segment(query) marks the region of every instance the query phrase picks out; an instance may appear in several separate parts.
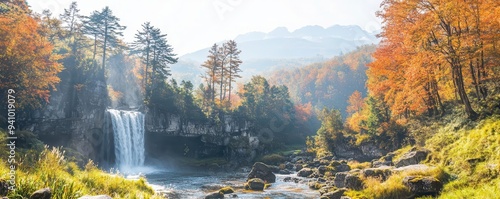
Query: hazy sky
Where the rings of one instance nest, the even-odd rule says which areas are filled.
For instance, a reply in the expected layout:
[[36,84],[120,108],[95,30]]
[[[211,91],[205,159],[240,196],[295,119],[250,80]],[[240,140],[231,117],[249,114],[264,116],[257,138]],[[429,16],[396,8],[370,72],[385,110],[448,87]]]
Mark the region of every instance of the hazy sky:
[[[143,22],[150,21],[152,25],[161,29],[163,33],[168,33],[167,38],[177,54],[181,55],[201,49],[221,40],[234,39],[237,35],[253,31],[269,32],[278,27],[286,27],[291,31],[307,25],[317,25],[328,27],[336,24],[345,25],[358,25],[365,30],[372,31],[380,29],[380,20],[375,15],[382,0],[241,0],[115,0],[79,0],[78,4],[81,14],[88,15],[94,10],[99,10],[108,5],[116,17],[121,18],[121,24],[127,26],[124,36],[127,42],[133,41],[133,37]],[[40,13],[45,9],[51,10],[57,16],[75,0],[27,0],[33,10]]]

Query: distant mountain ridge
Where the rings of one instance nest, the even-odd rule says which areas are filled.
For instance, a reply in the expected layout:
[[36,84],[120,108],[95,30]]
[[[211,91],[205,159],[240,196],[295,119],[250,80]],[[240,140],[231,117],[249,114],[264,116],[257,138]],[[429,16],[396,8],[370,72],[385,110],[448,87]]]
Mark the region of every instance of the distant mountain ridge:
[[[302,66],[317,62],[321,62],[343,53],[347,53],[362,45],[378,43],[378,39],[374,33],[370,33],[355,25],[343,26],[339,25],[336,25],[326,28],[319,26],[306,26],[290,32],[286,27],[279,27],[268,33],[260,32],[251,32],[239,35],[234,39],[238,44],[238,48],[243,52],[239,55],[243,63],[241,66],[243,78],[249,78],[254,75],[270,72],[277,69]],[[176,79],[180,79],[193,81],[195,85],[200,83],[199,79],[199,75],[204,73],[200,66],[205,60],[208,54],[208,47],[197,51],[181,56],[178,63],[172,66],[172,73]]]

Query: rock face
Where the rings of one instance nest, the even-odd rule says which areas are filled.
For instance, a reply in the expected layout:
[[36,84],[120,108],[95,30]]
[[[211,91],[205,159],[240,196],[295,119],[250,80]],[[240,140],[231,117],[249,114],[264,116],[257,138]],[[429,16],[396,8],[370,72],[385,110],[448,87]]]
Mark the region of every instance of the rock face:
[[50,188],[43,188],[45,189],[41,189],[34,192],[30,197],[30,199],[50,199],[51,197],[51,192]]
[[222,117],[222,125],[205,121],[188,120],[180,117],[174,114],[159,112],[155,110],[147,110],[145,117],[145,142],[146,150],[152,159],[162,159],[165,151],[173,152],[179,154],[184,154],[184,145],[176,146],[177,144],[182,143],[186,144],[190,151],[185,155],[198,158],[218,156],[222,155],[238,163],[248,163],[252,162],[260,151],[263,138],[255,133],[251,123],[235,118],[230,115],[226,115]]
[[426,196],[430,195],[431,196],[437,196],[443,187],[443,184],[437,179],[433,177],[408,176],[403,179],[403,184],[408,187],[410,191],[414,194],[415,197]]
[[98,153],[103,141],[103,128],[105,120],[105,113],[108,102],[108,98],[107,87],[104,78],[94,77],[84,77],[72,75],[68,70],[64,70],[59,76],[61,81],[57,86],[57,91],[51,92],[50,102],[44,108],[33,113],[29,121],[24,125],[25,129],[34,132],[44,142],[50,145],[57,146],[62,146],[74,149],[87,159],[99,160]]
[[261,179],[257,178],[255,178],[248,180],[248,182],[246,183],[245,184],[244,188],[248,190],[263,191],[265,186],[265,182]]
[[415,149],[415,148],[411,151],[402,155],[402,157],[395,161],[395,166],[397,167],[401,167],[411,165],[418,164],[422,161],[426,159],[429,152],[428,150],[424,149]]
[[248,175],[247,181],[248,180],[255,178],[258,178],[263,180],[267,182],[268,183],[273,183],[276,181],[276,177],[269,166],[261,162],[257,162],[253,165],[252,169]]

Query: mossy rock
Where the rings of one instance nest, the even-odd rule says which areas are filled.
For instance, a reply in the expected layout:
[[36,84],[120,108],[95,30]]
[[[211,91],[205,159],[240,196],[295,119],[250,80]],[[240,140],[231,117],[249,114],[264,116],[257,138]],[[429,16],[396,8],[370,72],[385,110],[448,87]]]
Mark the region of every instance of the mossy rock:
[[265,183],[262,179],[258,178],[254,178],[249,180],[244,184],[244,188],[247,190],[262,191],[263,191],[265,187]]
[[233,193],[235,192],[233,188],[229,186],[227,186],[222,188],[218,191],[221,192],[223,194],[228,194]]

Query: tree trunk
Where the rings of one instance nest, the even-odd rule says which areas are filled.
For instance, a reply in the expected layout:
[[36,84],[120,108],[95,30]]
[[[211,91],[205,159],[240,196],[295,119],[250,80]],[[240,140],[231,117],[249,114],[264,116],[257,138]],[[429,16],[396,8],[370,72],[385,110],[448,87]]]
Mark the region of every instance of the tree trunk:
[[[476,75],[475,75],[476,73],[473,64],[472,57],[469,61],[470,70],[473,86],[474,84],[475,91],[478,99],[482,98],[481,97],[479,89],[478,80],[477,78],[476,80]],[[480,75],[481,74],[478,74],[478,79]]]
[[452,58],[454,59],[452,67],[452,70],[456,72],[455,73],[456,77],[454,78],[456,81],[457,85],[457,89],[460,99],[463,104],[465,108],[465,111],[468,117],[473,120],[477,118],[477,114],[473,109],[471,105],[465,89],[463,77],[462,72],[462,68],[457,58]]
[[104,38],[103,46],[103,50],[102,67],[102,72],[104,73],[105,68],[106,52],[107,42],[108,38],[108,34],[107,29],[108,31],[108,27],[107,23],[105,23]]

